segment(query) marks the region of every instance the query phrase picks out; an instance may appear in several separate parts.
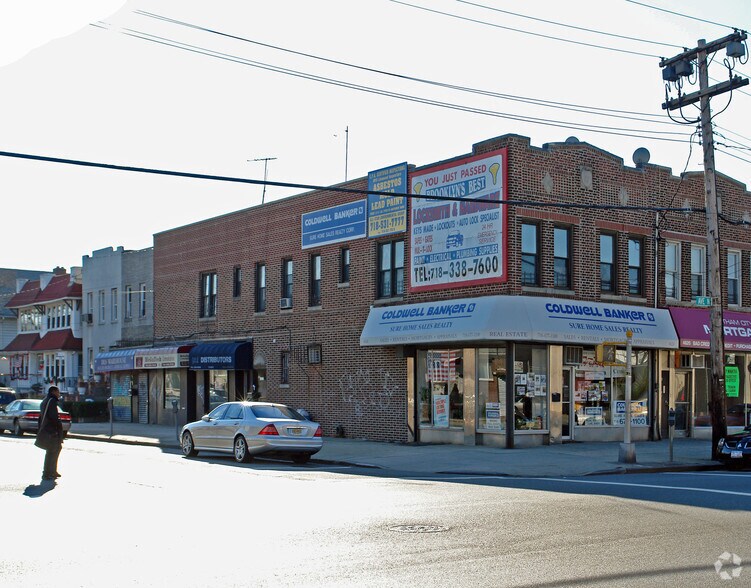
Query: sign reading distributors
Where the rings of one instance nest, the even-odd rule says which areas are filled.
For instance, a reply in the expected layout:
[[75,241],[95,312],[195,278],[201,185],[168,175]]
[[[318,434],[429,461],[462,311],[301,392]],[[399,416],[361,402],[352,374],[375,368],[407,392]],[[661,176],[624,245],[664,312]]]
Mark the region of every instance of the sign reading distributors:
[[411,181],[411,194],[419,196],[411,198],[411,259],[410,290],[419,291],[506,281],[506,252],[504,243],[506,219],[506,211],[500,202],[506,199],[506,149],[462,159],[423,170],[414,174]]

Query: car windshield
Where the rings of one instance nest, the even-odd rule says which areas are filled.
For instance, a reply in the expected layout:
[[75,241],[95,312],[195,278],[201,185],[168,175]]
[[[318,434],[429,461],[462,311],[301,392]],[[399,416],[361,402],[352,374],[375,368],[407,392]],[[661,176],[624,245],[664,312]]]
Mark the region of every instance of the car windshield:
[[293,409],[282,405],[259,405],[257,406],[252,406],[251,409],[254,415],[259,418],[280,418],[298,420],[305,420],[302,416]]
[[41,405],[42,400],[25,400],[20,407],[20,410],[38,410]]

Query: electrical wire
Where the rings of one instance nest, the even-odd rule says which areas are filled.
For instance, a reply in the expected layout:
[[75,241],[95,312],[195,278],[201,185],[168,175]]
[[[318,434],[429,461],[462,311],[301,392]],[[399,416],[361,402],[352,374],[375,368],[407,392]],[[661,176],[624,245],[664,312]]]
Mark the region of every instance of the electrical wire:
[[619,136],[673,142],[681,142],[685,140],[655,135],[668,135],[686,137],[685,133],[666,131],[657,131],[649,129],[638,129],[619,127],[608,127],[597,125],[518,115],[415,96],[371,87],[263,63],[177,41],[127,28],[120,33],[139,39],[183,50],[256,68],[355,90],[448,109],[504,119],[582,131]]
[[724,24],[696,17],[691,16],[681,13],[658,7],[634,0],[626,0],[627,2],[645,7],[651,9],[667,13],[684,18],[715,25],[720,27],[733,29],[737,28],[729,25]]
[[369,194],[393,197],[400,196],[410,199],[415,198],[433,200],[464,202],[486,202],[490,204],[511,206],[544,207],[595,210],[622,210],[659,212],[666,211],[704,213],[705,208],[677,208],[650,206],[634,206],[610,204],[587,204],[563,202],[546,202],[530,200],[497,200],[451,196],[432,196],[371,190],[366,188],[352,188],[340,186],[328,186],[254,179],[150,168],[127,166],[14,152],[0,151],[0,157],[6,157],[20,159],[119,171],[133,172],[175,177],[246,184],[261,185],[326,192],[368,195]]
[[[141,10],[135,10],[135,14],[231,39],[263,47],[328,63],[396,78],[454,90],[554,108],[602,116],[609,116],[631,120],[641,120],[626,116],[620,116],[611,113],[631,114],[641,117],[652,117],[664,119],[666,115],[660,114],[603,108],[541,99],[497,92],[432,80],[388,71],[355,64],[274,45],[243,37],[180,20]],[[655,120],[655,124],[672,124],[667,120]]]
[[623,35],[596,30],[588,28],[544,19],[505,10],[481,4],[467,0],[457,0],[457,2],[489,10],[522,18],[554,25],[590,33],[617,38],[627,40],[663,46],[680,49],[684,49],[683,45],[678,45]]
[[390,0],[391,2],[412,8],[456,19],[510,31],[562,42],[588,47],[634,55],[659,59],[662,56],[652,54],[615,48],[596,44],[577,41],[560,37],[557,37],[501,25],[458,15],[405,2],[401,0]]

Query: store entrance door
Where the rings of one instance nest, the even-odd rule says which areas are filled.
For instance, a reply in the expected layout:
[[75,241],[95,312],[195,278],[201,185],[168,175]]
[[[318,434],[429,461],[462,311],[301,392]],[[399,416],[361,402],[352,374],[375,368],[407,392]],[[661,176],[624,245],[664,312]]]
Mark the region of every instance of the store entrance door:
[[691,404],[692,392],[691,387],[692,377],[692,372],[688,371],[676,371],[675,378],[674,406],[676,419],[675,430],[675,435],[681,437],[688,437],[690,434]]
[[564,367],[562,371],[562,433],[561,438],[564,440],[572,440],[572,435],[573,415],[571,402],[572,398],[571,390],[572,372],[572,368]]

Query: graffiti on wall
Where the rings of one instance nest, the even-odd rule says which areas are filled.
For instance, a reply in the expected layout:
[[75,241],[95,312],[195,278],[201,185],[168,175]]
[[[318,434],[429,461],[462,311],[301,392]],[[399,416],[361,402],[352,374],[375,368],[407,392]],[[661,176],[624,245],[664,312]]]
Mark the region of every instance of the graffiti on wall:
[[338,378],[342,401],[352,407],[355,417],[360,418],[372,410],[387,411],[398,408],[400,398],[404,396],[403,382],[395,380],[391,375],[389,371],[382,368],[374,369],[358,368]]

